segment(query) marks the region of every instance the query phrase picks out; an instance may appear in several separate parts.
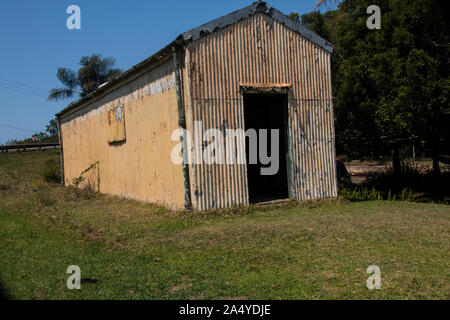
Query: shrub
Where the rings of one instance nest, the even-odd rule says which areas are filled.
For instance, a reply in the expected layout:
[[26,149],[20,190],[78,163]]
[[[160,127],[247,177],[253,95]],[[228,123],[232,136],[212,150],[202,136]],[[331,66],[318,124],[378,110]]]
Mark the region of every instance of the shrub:
[[48,160],[45,164],[45,166],[41,173],[41,176],[44,181],[48,183],[60,183],[61,179],[60,165],[59,165],[58,161],[54,160]]

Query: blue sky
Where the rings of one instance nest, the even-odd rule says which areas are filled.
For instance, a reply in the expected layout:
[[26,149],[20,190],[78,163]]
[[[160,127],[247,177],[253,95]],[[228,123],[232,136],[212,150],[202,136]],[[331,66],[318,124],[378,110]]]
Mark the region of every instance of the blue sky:
[[[234,0],[223,1],[201,0],[182,1],[168,0],[163,1],[141,0],[85,0],[81,1],[51,0],[29,1],[19,0],[1,0],[0,8],[0,145],[11,139],[22,139],[30,136],[37,131],[44,131],[46,125],[55,114],[72,101],[68,100],[56,102],[46,101],[46,93],[49,89],[61,86],[55,75],[58,67],[66,67],[77,70],[80,57],[96,53],[116,58],[118,67],[125,70],[148,57],[163,47],[183,32],[221,16],[251,4],[252,1]],[[286,0],[267,2],[284,13],[295,11],[301,14],[309,12],[313,9],[316,0]],[[81,7],[81,30],[67,30],[66,25],[67,15],[66,10],[72,3]],[[20,128],[14,129],[5,126]]]

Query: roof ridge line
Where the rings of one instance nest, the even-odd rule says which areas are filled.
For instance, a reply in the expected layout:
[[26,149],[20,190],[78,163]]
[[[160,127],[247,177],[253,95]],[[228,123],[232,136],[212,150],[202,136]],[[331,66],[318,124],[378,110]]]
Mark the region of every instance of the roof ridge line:
[[181,34],[179,38],[181,38],[187,42],[197,40],[216,31],[238,22],[246,19],[258,13],[263,13],[269,15],[275,20],[281,23],[287,27],[297,32],[312,42],[331,53],[333,52],[333,45],[319,36],[312,31],[306,28],[299,23],[292,20],[286,15],[270,5],[267,2],[259,1],[248,6],[211,21]]

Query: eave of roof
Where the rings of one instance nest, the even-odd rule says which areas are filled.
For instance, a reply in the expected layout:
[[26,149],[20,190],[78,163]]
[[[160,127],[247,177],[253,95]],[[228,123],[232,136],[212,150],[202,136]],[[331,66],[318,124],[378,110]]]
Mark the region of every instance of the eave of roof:
[[156,53],[145,60],[137,64],[126,71],[114,80],[107,83],[103,85],[88,95],[70,104],[55,116],[59,118],[63,116],[67,113],[92,100],[99,95],[109,90],[118,84],[122,81],[136,73],[137,73],[145,67],[151,65],[156,62],[162,59],[171,52],[171,48],[177,43],[177,39]]
[[205,36],[235,23],[246,19],[258,13],[263,13],[269,15],[275,20],[283,24],[287,27],[297,32],[307,39],[319,46],[330,53],[334,52],[332,44],[301,25],[271,6],[265,2],[259,1],[249,6],[226,15],[222,17],[188,31],[180,35],[180,36],[158,52],[123,73],[116,79],[102,86],[90,94],[70,104],[64,109],[55,115],[59,118],[83,105],[89,102],[99,95],[111,89],[127,78],[138,72],[142,69],[164,58],[167,54],[171,54],[171,48],[174,46],[197,40]]

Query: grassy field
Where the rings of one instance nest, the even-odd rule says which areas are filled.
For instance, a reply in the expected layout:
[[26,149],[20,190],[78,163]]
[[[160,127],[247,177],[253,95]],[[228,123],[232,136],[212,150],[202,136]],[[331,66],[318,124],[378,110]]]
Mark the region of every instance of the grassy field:
[[[46,160],[57,158],[54,150],[15,154],[0,154],[0,278],[9,294],[16,299],[446,299],[450,298],[450,233],[450,207],[445,205],[387,201],[355,202],[336,200],[248,208],[205,213],[189,213],[173,212],[161,207],[43,183],[39,175]],[[66,286],[66,268],[71,265],[81,266],[82,278],[99,279],[98,283],[82,283],[82,290],[69,291]],[[382,289],[371,291],[366,288],[367,267],[378,264],[382,273]]]

